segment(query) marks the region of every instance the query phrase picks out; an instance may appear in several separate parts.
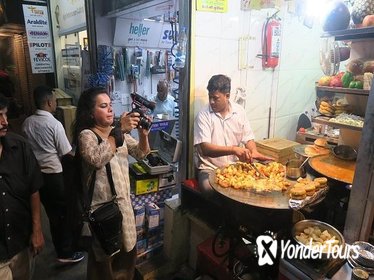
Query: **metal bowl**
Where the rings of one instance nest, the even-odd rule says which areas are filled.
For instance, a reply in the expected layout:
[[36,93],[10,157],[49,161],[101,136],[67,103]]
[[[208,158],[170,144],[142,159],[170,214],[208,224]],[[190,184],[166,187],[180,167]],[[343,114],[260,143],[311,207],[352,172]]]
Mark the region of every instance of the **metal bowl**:
[[[296,238],[296,236],[303,232],[309,227],[318,227],[321,231],[322,232],[326,230],[331,235],[335,236],[335,237],[339,242],[339,246],[342,246],[340,250],[344,250],[345,244],[345,240],[343,236],[337,229],[330,225],[326,223],[316,220],[301,220],[294,225],[292,229],[292,236],[295,241],[300,245],[306,248],[304,249],[307,250],[314,250],[305,245]],[[329,257],[328,253],[323,252],[322,254],[321,252],[321,258],[325,260],[332,256],[330,255]]]
[[346,145],[339,145],[333,148],[333,154],[338,158],[344,160],[355,160],[357,157],[357,151],[350,146]]
[[289,160],[286,164],[286,176],[287,178],[296,180],[297,179],[300,177],[305,177],[306,175],[306,171],[304,166],[302,166],[300,165],[304,162],[303,161],[296,159],[291,159],[293,160]]
[[355,261],[359,264],[365,267],[367,267],[374,268],[374,246],[369,243],[362,241],[357,241],[353,243],[352,246],[356,246],[356,247],[358,251],[358,256],[356,260]]

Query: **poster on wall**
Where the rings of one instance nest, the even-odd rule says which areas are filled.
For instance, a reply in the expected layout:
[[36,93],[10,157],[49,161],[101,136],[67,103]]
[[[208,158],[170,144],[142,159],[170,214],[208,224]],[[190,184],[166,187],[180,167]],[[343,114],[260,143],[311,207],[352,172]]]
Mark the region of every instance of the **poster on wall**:
[[123,19],[117,19],[116,24],[114,36],[114,40],[113,44],[116,46],[132,46],[154,48],[171,48],[173,44],[173,31],[172,31],[169,23],[165,24],[161,22],[139,21],[135,20]]
[[228,0],[196,0],[196,10],[199,11],[211,12],[220,13],[225,13],[227,12]]
[[23,9],[29,49],[32,71],[33,74],[42,73],[54,73],[54,59],[52,43],[47,7],[43,6],[23,4]]
[[56,16],[57,25],[59,26],[59,35],[61,36],[81,31],[86,29],[86,22],[85,7],[84,0],[57,0],[54,12]]

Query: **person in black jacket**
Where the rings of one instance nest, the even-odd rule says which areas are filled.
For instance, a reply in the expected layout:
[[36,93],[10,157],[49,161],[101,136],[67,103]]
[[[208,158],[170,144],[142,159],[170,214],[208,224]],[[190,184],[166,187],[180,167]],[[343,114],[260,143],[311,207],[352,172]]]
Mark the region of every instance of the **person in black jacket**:
[[8,99],[2,94],[0,94],[0,279],[4,280],[13,279],[30,279],[30,258],[37,255],[42,249],[44,245],[44,239],[41,224],[41,210],[39,193],[39,189],[43,183],[42,175],[36,159],[29,145],[24,138],[18,135],[7,132],[8,128],[7,114],[8,104]]

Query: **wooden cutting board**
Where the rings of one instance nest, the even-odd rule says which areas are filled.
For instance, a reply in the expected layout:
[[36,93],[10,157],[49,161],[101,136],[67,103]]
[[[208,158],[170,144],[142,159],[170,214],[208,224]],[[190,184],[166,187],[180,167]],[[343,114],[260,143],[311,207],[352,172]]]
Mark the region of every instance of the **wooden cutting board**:
[[356,161],[347,161],[336,158],[334,155],[330,154],[329,155],[325,155],[314,157],[309,159],[309,164],[314,170],[323,175],[330,178],[349,184],[352,184],[356,165]]

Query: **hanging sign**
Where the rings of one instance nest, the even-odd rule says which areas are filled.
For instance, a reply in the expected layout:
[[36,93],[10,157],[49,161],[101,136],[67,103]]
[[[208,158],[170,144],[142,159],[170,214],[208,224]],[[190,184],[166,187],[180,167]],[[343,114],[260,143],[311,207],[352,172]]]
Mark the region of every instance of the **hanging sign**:
[[117,19],[116,24],[114,36],[114,40],[113,44],[116,46],[133,46],[153,48],[171,48],[173,43],[173,31],[172,31],[169,23],[165,24],[161,22],[143,21],[132,20],[126,19]]
[[56,20],[59,27],[59,35],[61,36],[81,31],[86,29],[86,22],[85,7],[84,0],[58,0],[56,3],[55,10],[54,12],[56,16]]
[[47,6],[43,6],[31,5],[23,4],[23,10],[27,35],[28,44],[31,63],[32,69],[32,74],[43,73],[54,73],[54,61],[52,40],[51,35],[48,15]]
[[220,13],[226,13],[227,11],[228,0],[196,0],[196,10],[199,11],[211,12]]

